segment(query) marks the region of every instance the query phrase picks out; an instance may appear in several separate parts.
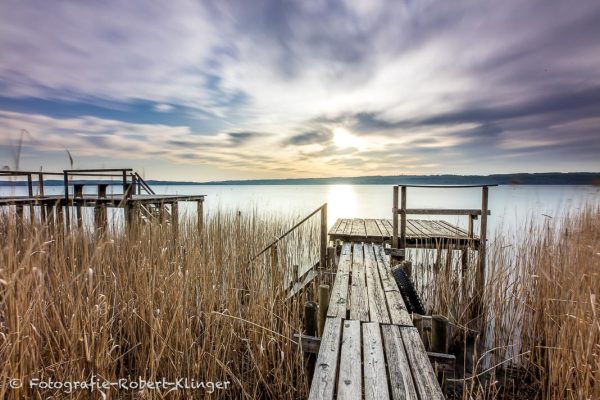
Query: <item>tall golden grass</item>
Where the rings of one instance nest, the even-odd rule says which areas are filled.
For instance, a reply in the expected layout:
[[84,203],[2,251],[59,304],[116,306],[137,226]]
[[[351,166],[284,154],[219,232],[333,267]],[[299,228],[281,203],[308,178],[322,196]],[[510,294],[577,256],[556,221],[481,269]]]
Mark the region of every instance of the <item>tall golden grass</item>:
[[[89,393],[7,388],[8,378],[86,381],[93,374],[109,382],[128,377],[149,380],[187,378],[199,381],[230,381],[230,390],[216,390],[210,398],[305,399],[309,385],[303,357],[293,340],[293,334],[301,332],[301,299],[286,301],[280,290],[288,285],[287,267],[307,258],[306,249],[319,248],[316,224],[309,224],[279,247],[280,265],[271,266],[269,254],[248,265],[247,260],[294,222],[288,218],[260,217],[256,212],[242,216],[218,211],[207,218],[205,231],[201,233],[185,217],[176,238],[171,227],[152,223],[129,235],[95,236],[92,232],[76,231],[64,238],[38,223],[18,231],[12,215],[0,217],[0,398],[89,398]],[[427,274],[432,279],[421,279],[419,287],[431,311],[449,316],[453,327],[453,350],[460,352],[462,374],[451,379],[452,396],[465,399],[515,398],[566,399],[600,399],[600,210],[589,208],[560,219],[528,224],[511,239],[497,235],[490,243],[483,312],[473,320],[471,302],[473,298],[474,255],[463,272],[457,252],[432,257],[430,253],[416,263],[412,276]],[[201,397],[205,392],[124,391],[104,390],[106,398],[178,398]]]
[[600,399],[600,209],[589,207],[556,219],[530,219],[510,237],[498,233],[490,242],[486,284],[484,289],[482,314],[473,316],[471,312],[474,297],[475,259],[471,253],[468,270],[462,271],[458,252],[442,252],[437,257],[430,252],[422,255],[419,261],[421,273],[431,276],[420,288],[433,312],[449,316],[453,327],[454,350],[459,352],[459,359],[465,361],[459,378],[453,379],[455,387],[454,397],[466,399],[518,398],[561,399]]
[[[27,389],[27,382],[34,378],[57,381],[89,381],[92,375],[111,383],[124,378],[174,382],[179,378],[200,381],[229,381],[229,390],[215,390],[210,398],[295,399],[305,397],[308,386],[302,356],[293,340],[293,334],[301,332],[301,302],[284,300],[281,289],[286,287],[285,266],[298,259],[293,242],[279,248],[279,265],[272,266],[268,255],[248,264],[248,260],[289,225],[289,219],[261,218],[256,213],[242,216],[233,213],[215,212],[207,219],[202,234],[186,217],[175,237],[171,226],[154,223],[142,227],[134,233],[103,236],[86,231],[75,231],[64,238],[41,224],[26,226],[21,233],[11,217],[6,215],[0,219],[0,382],[0,398],[90,398],[86,390],[69,394],[57,390]],[[168,390],[124,391],[109,389],[95,392],[91,398],[162,398]],[[316,243],[318,236],[310,225],[294,239],[307,244]],[[206,391],[172,391],[167,398],[204,398]],[[9,389],[10,378],[19,378],[25,385],[19,390]]]

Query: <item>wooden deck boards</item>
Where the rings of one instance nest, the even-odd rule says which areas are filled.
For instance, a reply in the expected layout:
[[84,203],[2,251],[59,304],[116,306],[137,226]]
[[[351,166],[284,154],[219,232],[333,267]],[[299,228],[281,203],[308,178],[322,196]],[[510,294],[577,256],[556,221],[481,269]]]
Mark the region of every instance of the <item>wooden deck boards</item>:
[[323,399],[375,399],[379,400],[394,399],[443,399],[442,393],[424,347],[413,325],[399,290],[392,276],[389,261],[381,245],[357,243],[343,243],[335,281],[333,286],[327,318],[309,396],[310,400]]
[[[407,219],[406,229],[407,241],[407,247],[412,248],[436,246],[451,242],[459,246],[469,245],[476,246],[479,242],[479,237],[475,236],[469,237],[467,231],[446,221],[440,220],[427,220]],[[330,230],[329,235],[331,240],[340,240],[346,242],[361,242],[381,244],[390,242],[393,234],[391,220],[385,219],[364,219],[356,218],[350,219],[342,218],[337,220]]]

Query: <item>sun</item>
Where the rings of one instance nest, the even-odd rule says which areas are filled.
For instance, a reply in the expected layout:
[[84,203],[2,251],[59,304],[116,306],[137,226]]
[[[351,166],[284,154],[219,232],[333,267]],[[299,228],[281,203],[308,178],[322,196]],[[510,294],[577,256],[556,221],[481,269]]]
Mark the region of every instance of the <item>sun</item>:
[[333,130],[333,141],[336,146],[340,148],[356,147],[357,149],[360,145],[360,139],[356,136],[352,134],[345,128],[341,127],[338,127]]

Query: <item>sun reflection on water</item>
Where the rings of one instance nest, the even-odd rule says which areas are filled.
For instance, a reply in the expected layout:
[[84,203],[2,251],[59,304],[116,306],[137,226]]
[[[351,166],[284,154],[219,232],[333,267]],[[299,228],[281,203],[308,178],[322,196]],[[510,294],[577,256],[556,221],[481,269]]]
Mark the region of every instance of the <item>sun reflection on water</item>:
[[328,223],[330,226],[339,218],[349,218],[358,217],[358,204],[354,186],[350,185],[330,185],[327,197],[328,209]]

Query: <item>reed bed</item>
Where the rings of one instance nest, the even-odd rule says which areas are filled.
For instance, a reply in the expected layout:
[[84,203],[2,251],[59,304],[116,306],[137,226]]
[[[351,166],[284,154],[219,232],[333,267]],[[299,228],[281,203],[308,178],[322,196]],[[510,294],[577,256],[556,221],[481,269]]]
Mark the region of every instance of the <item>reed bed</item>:
[[[278,244],[276,265],[270,251],[249,264],[248,260],[294,223],[293,219],[259,215],[257,211],[247,214],[216,212],[207,217],[203,233],[198,231],[191,218],[184,217],[177,236],[169,225],[147,224],[134,232],[97,235],[88,231],[75,231],[65,237],[37,222],[16,228],[13,215],[0,216],[0,373],[0,398],[193,398],[298,399],[307,397],[309,379],[304,360],[292,335],[302,331],[301,308],[305,298],[286,300],[281,290],[289,286],[291,265],[310,266],[318,256],[318,223],[310,221]],[[455,376],[448,376],[449,397],[464,399],[600,399],[600,209],[588,208],[560,219],[532,220],[512,237],[497,235],[490,241],[482,309],[473,307],[476,254],[469,253],[465,269],[455,248],[413,253],[413,276],[430,312],[448,316],[452,326],[451,351],[457,355],[459,365]],[[229,381],[229,389],[213,391],[123,390],[108,389],[92,393],[22,388],[16,391],[7,386],[9,378],[63,381],[89,381],[91,376],[110,382],[125,378],[153,381],[186,378],[201,381]]]
[[[257,212],[244,215],[216,211],[206,219],[204,232],[199,232],[189,218],[184,218],[176,236],[171,226],[152,223],[128,233],[101,235],[77,230],[64,237],[41,223],[15,227],[13,215],[3,215],[0,222],[0,398],[149,398],[298,399],[306,396],[308,385],[303,358],[292,335],[301,332],[301,302],[296,300],[287,301],[281,292],[287,284],[286,270],[290,264],[306,257],[306,249],[319,239],[315,224],[308,224],[279,246],[277,266],[266,255],[248,264],[250,258],[291,225],[288,218],[261,217]],[[78,391],[31,389],[26,386],[33,379],[60,382],[89,382],[93,379],[109,382],[125,379],[136,381],[149,382],[187,378],[189,382],[230,382],[226,389],[184,390],[96,390],[91,394],[85,390]],[[9,387],[9,379],[19,379],[24,386],[17,390]],[[293,241],[305,243],[302,248]]]
[[559,218],[530,219],[510,237],[497,234],[488,245],[488,264],[481,312],[473,315],[474,284],[476,269],[475,254],[470,254],[467,269],[462,268],[459,252],[448,249],[420,252],[414,258],[420,291],[427,300],[430,312],[449,316],[453,329],[452,350],[457,356],[459,367],[456,376],[450,378],[451,397],[466,399],[524,398],[533,399],[600,399],[600,209],[589,207]]

